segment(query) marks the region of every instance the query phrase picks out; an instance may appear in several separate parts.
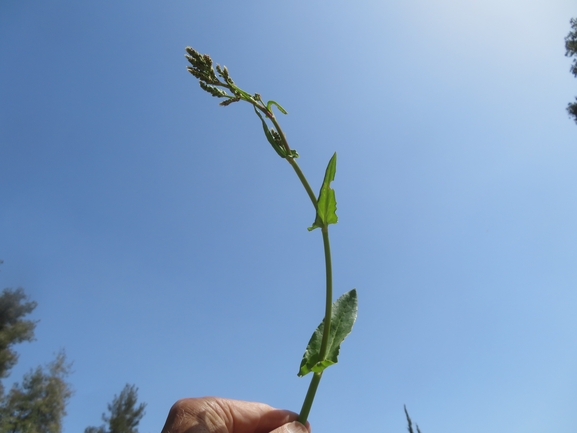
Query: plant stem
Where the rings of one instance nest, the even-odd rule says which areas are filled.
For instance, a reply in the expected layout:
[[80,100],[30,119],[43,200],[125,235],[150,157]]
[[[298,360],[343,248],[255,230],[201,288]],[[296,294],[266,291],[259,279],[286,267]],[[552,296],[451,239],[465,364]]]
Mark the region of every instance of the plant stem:
[[[191,48],[187,46],[187,57],[192,66],[187,68],[200,82],[202,88],[213,96],[229,98],[219,104],[225,106],[242,99],[254,106],[256,113],[262,122],[267,139],[277,153],[288,161],[293,168],[304,188],[317,213],[312,229],[320,227],[318,221],[323,220],[321,228],[324,248],[326,276],[326,292],[325,315],[323,322],[323,332],[318,362],[323,363],[326,359],[330,338],[332,311],[332,266],[328,225],[318,213],[318,201],[316,196],[295,159],[298,155],[296,151],[291,150],[285,135],[272,110],[274,104],[282,113],[288,114],[276,101],[270,101],[265,105],[259,94],[252,95],[237,87],[229,76],[226,67],[222,68],[217,64],[216,69],[219,76],[224,79],[224,82],[217,78],[212,65],[212,61],[208,55],[203,56]],[[322,374],[322,367],[320,372],[313,371],[313,376],[297,421],[306,424]],[[270,129],[259,111],[265,115],[273,124],[277,131]],[[231,91],[233,95],[229,95],[224,91],[216,88],[215,86],[223,87]],[[326,179],[328,174],[324,173]]]
[[[332,264],[328,229],[328,225],[321,228],[322,232],[325,256],[326,280],[326,297],[325,314],[322,340],[319,355],[319,361],[325,361],[331,327],[332,309]],[[322,376],[322,372],[317,373],[315,372],[313,376],[299,415],[298,421],[305,425],[315,397],[316,392]]]
[[[288,156],[285,158],[293,168],[306,191],[316,211],[317,209],[317,199],[304,174],[300,168],[298,164],[294,158]],[[255,103],[251,103],[258,109],[264,113],[272,122],[276,129],[281,139],[283,147],[285,148],[288,153],[291,150],[283,130],[277,120],[273,113],[269,111],[263,104]]]
[[295,159],[287,157],[286,159],[291,165],[299,178],[305,189],[316,211],[318,205],[317,204],[317,199],[314,193],[307,180]]
[[319,355],[319,361],[325,361],[331,325],[332,309],[332,265],[330,245],[329,238],[328,225],[321,228],[322,231],[325,257],[326,279],[326,291],[325,314],[322,340]]
[[[325,312],[322,341],[319,356],[319,361],[324,361],[326,357],[330,333],[332,312],[332,265],[329,236],[328,225],[321,228],[323,240],[325,259],[326,281],[326,293]],[[322,371],[320,372],[314,372],[298,418],[299,422],[305,425],[313,403],[318,386],[322,376]],[[317,199],[304,174],[295,159],[287,156],[286,159],[293,168],[306,191],[315,209],[318,210],[318,204]],[[267,115],[273,123],[281,138],[284,148],[290,152],[290,147],[283,131],[273,113],[269,112],[265,107],[252,103]]]
[[298,420],[301,424],[306,425],[307,419],[310,412],[319,383],[322,376],[322,372],[317,373],[313,373],[313,376],[299,415]]

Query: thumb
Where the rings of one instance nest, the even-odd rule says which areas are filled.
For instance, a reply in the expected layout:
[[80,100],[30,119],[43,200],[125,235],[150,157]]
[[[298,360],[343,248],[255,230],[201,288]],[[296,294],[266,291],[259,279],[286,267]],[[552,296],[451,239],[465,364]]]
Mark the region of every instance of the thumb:
[[310,433],[310,427],[307,422],[307,427],[304,426],[304,425],[297,421],[293,421],[293,422],[288,423],[270,432],[271,433]]

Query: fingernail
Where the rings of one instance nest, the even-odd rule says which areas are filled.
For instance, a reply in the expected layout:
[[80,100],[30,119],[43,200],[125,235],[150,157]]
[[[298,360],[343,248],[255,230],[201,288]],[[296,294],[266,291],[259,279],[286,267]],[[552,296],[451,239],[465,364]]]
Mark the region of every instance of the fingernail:
[[308,433],[308,431],[304,425],[297,421],[293,422],[285,425],[287,433]]

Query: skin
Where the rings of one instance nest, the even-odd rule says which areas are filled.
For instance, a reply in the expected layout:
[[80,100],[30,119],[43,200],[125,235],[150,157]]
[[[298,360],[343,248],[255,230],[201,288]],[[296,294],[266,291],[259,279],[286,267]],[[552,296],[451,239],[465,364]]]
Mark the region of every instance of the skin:
[[170,410],[169,414],[162,433],[311,433],[310,424],[304,426],[297,421],[298,414],[290,411],[276,409],[265,404],[211,397],[184,399],[177,401]]

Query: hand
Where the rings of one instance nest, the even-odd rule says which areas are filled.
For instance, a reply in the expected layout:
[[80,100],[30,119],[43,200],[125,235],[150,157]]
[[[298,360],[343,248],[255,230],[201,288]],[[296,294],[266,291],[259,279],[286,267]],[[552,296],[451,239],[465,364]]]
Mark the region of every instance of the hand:
[[162,433],[311,433],[310,425],[304,426],[297,421],[298,414],[284,410],[275,409],[265,404],[211,397],[193,398],[179,400],[174,404],[170,411]]

